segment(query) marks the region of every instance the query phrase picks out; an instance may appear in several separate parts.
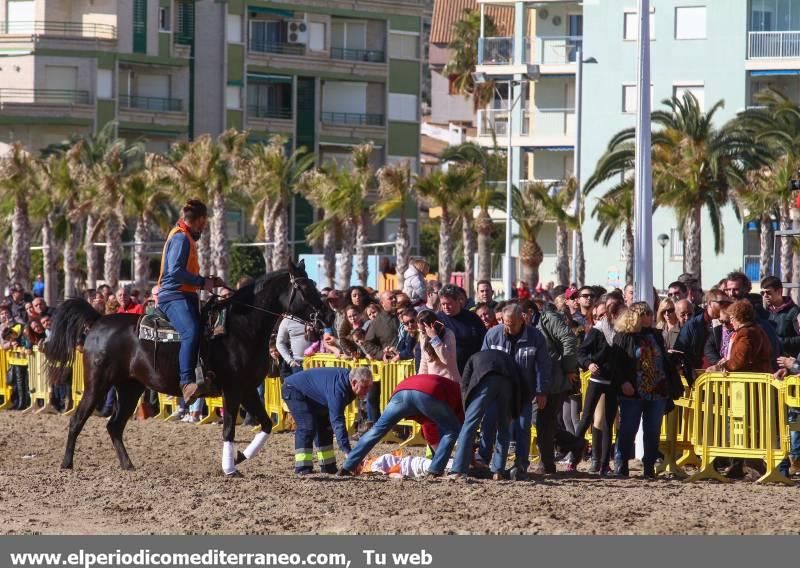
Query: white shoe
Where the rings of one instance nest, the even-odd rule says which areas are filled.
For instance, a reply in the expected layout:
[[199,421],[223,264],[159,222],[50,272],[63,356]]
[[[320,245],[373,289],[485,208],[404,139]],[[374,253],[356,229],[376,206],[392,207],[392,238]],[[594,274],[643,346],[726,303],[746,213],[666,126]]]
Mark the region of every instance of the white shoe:
[[195,423],[199,422],[199,418],[196,417],[189,413],[187,413],[181,421],[187,423]]
[[186,413],[182,410],[178,410],[174,411],[167,419],[169,421],[176,421],[181,420],[185,417]]

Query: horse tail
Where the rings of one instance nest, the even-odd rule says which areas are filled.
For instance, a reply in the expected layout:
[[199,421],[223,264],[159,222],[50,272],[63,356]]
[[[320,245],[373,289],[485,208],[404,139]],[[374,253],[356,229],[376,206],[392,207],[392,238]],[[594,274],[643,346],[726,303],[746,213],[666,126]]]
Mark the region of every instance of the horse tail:
[[66,301],[57,309],[53,318],[50,336],[43,347],[46,359],[46,372],[51,385],[64,384],[71,375],[75,349],[82,340],[86,333],[101,316],[89,303],[82,299],[71,299]]

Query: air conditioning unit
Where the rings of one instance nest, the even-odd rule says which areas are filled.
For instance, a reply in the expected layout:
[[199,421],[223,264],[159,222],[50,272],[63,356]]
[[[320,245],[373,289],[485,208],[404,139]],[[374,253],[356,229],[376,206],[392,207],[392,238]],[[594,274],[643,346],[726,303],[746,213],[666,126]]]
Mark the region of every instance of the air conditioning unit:
[[289,44],[308,44],[308,26],[304,20],[291,20],[288,24],[288,35],[287,39]]

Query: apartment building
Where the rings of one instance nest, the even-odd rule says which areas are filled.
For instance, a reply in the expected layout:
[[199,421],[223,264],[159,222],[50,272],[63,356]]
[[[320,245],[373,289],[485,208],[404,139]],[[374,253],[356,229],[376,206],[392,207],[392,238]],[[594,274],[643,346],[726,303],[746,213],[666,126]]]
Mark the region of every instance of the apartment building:
[[[375,145],[375,166],[408,159],[416,170],[419,157],[423,20],[431,13],[429,0],[304,0],[292,3],[263,0],[196,1],[192,0],[0,0],[0,141],[21,140],[35,150],[74,134],[94,131],[113,119],[118,122],[120,137],[146,140],[151,150],[165,151],[170,143],[205,133],[217,134],[228,128],[249,129],[253,140],[264,140],[275,134],[286,135],[291,148],[304,147],[324,160],[348,161],[352,146],[371,140]],[[315,217],[309,205],[298,198],[293,216],[294,238],[302,241],[304,229]],[[372,236],[379,239],[394,233],[390,220]]]

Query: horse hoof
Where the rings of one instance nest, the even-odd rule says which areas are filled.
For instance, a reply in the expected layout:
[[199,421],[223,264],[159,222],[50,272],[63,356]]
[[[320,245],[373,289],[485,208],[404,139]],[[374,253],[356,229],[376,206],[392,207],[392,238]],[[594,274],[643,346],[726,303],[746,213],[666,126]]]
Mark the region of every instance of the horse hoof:
[[227,479],[238,478],[243,478],[244,476],[238,470],[234,470],[233,472],[229,474],[225,474],[225,478]]
[[247,458],[241,451],[237,451],[237,456],[235,461],[235,465],[237,465],[247,460]]
[[128,464],[126,465],[122,465],[121,468],[126,471],[132,471],[136,469],[134,465],[132,464]]
[[61,470],[71,470],[73,469],[73,465],[71,464],[62,464],[61,466]]

